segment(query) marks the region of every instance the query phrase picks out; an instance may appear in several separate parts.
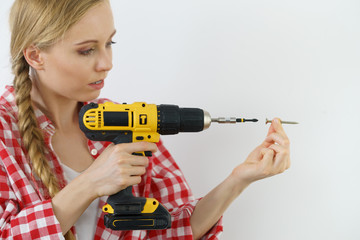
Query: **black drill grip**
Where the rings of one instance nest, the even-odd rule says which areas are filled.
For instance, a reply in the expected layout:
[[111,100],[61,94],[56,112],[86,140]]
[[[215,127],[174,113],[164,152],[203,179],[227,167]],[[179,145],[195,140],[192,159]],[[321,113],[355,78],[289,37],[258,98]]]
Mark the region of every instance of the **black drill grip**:
[[139,214],[140,214],[146,201],[146,198],[136,197],[132,194],[132,186],[130,186],[120,191],[119,192],[108,197],[107,202],[107,203],[113,207],[116,214],[118,215]]
[[140,156],[152,157],[152,152],[150,151],[144,151],[146,152],[141,152],[133,153],[133,155]]

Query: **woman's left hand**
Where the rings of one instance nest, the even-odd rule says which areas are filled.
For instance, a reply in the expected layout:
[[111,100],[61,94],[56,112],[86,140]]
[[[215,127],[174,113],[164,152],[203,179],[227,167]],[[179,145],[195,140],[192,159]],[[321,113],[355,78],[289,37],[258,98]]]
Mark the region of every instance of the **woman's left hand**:
[[249,184],[255,181],[275,175],[283,172],[290,167],[290,143],[288,138],[285,132],[279,119],[275,118],[272,122],[268,132],[267,136],[263,142],[251,152],[245,161],[234,169],[231,176],[236,180],[246,184]]
[[194,239],[200,238],[215,224],[231,203],[248,185],[257,180],[261,179],[281,173],[290,167],[289,141],[281,124],[279,119],[274,119],[270,127],[267,135],[264,141],[250,153],[246,160],[232,171],[231,175],[198,202],[194,211],[190,219],[191,226],[193,233]]

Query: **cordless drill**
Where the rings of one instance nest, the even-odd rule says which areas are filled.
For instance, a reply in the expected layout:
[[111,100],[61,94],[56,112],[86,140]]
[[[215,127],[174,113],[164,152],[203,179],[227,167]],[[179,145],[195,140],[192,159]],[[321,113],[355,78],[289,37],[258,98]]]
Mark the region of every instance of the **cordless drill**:
[[[90,103],[82,107],[79,114],[79,123],[81,129],[90,140],[99,141],[110,141],[116,144],[144,141],[157,143],[160,139],[160,134],[165,135],[176,134],[180,132],[198,132],[209,128],[211,122],[228,123],[244,122],[249,121],[256,122],[258,119],[228,118],[211,118],[209,113],[198,108],[181,108],[176,105],[163,105],[147,104],[143,102],[138,102],[131,104],[118,104],[107,102],[103,104]],[[114,230],[166,229],[171,227],[171,217],[169,213],[163,205],[153,198],[135,197],[132,193],[132,185],[125,189],[111,196],[107,199],[107,203],[103,208],[103,212],[107,213],[104,217],[105,226]],[[151,156],[151,152],[144,152],[142,153],[132,153],[136,155]]]

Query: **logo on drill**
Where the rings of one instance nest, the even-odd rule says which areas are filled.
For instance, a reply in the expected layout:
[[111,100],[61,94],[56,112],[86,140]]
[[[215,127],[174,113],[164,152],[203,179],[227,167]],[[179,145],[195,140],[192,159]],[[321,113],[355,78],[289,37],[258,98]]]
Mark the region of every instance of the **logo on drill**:
[[145,114],[140,114],[139,118],[140,122],[140,125],[146,125],[147,123],[147,115]]

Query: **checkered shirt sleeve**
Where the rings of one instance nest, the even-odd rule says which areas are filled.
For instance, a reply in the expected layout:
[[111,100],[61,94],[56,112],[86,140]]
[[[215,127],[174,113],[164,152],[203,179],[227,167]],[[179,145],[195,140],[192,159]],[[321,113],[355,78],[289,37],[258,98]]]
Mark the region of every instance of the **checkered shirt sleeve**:
[[24,156],[17,138],[18,132],[11,129],[14,124],[9,116],[5,117],[2,113],[0,116],[0,196],[0,239],[63,239],[60,225],[53,212],[52,207],[51,200],[41,199],[35,190],[34,185],[29,182],[29,177],[26,173],[26,169],[30,166],[23,162]]

